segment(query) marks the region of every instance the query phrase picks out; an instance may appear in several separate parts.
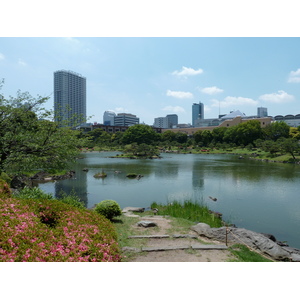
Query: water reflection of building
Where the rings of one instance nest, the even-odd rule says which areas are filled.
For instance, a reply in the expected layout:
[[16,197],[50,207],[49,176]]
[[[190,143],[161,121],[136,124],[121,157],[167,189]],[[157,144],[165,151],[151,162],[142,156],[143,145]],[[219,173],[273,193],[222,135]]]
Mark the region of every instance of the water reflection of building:
[[81,170],[77,169],[76,172],[76,177],[72,179],[61,180],[56,182],[55,185],[55,197],[60,199],[62,192],[68,195],[73,193],[80,198],[81,201],[84,202],[85,206],[88,207],[87,186],[87,173]]
[[194,189],[202,189],[204,186],[204,180],[205,172],[203,167],[198,163],[194,162],[192,170],[192,184]]

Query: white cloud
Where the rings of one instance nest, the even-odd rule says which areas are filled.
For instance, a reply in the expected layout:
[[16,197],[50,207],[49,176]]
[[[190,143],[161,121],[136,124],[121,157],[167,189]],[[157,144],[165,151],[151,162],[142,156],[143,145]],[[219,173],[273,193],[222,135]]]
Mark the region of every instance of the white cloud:
[[179,106],[167,106],[165,107],[161,110],[175,113],[185,113],[185,109]]
[[208,87],[200,89],[201,92],[207,94],[211,95],[221,93],[224,91],[222,89],[215,87],[217,86],[211,86],[213,87]]
[[0,60],[4,60],[5,58],[5,57],[1,52],[0,54]]
[[236,97],[229,96],[222,100],[221,101],[214,99],[210,101],[214,104],[212,104],[212,107],[234,107],[238,109],[239,106],[249,105],[252,106],[256,106],[259,104],[258,101],[251,99],[252,98]]
[[291,71],[289,75],[288,82],[295,83],[299,83],[300,81],[300,68],[295,71]]
[[182,99],[185,98],[193,98],[193,94],[189,92],[175,91],[167,90],[167,91],[166,95],[169,96]]
[[119,113],[128,113],[128,109],[126,109],[122,107],[119,107],[115,108],[115,110],[111,110],[116,112]]
[[282,90],[280,90],[276,93],[266,94],[260,96],[259,99],[265,101],[273,103],[284,103],[289,102],[294,100],[294,96],[289,94]]
[[18,64],[25,67],[26,65],[27,67],[27,64],[24,60],[20,59],[18,60]]
[[183,76],[192,76],[197,75],[203,73],[203,70],[201,69],[196,70],[192,68],[185,67],[183,66],[181,71],[177,71],[177,70],[173,72],[172,71],[172,75]]

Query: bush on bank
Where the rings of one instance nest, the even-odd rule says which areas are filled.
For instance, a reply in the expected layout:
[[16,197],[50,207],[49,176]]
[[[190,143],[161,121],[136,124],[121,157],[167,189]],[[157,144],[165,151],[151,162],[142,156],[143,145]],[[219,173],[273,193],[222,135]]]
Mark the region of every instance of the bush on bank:
[[107,262],[121,261],[120,250],[117,241],[117,235],[113,226],[110,221],[92,211],[80,209],[74,207],[56,200],[39,199],[39,200],[11,198],[1,194],[0,209],[0,226],[2,229],[0,233],[0,261],[5,262]]
[[95,211],[101,215],[102,215],[108,219],[111,220],[115,217],[120,216],[122,213],[121,209],[119,205],[116,201],[112,200],[104,200],[97,204],[95,208]]

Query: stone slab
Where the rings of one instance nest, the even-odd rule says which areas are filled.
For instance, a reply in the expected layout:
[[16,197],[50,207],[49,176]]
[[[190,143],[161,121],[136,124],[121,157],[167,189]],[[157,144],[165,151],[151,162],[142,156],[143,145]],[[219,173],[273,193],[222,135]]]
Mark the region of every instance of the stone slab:
[[144,212],[145,210],[145,208],[139,207],[125,207],[122,211],[123,213],[132,212]]
[[200,245],[191,245],[192,249],[197,250],[226,250],[229,248],[225,245],[202,245],[198,244]]
[[178,234],[172,235],[173,238],[188,238],[197,239],[198,237],[199,236],[187,234],[180,234],[182,235]]
[[147,252],[164,251],[177,250],[181,250],[190,249],[190,246],[186,245],[187,246],[173,246],[157,247],[142,247],[141,251],[142,250],[143,252]]
[[128,239],[136,239],[147,238],[151,239],[149,238],[170,238],[170,236],[168,235],[137,235],[133,236],[128,236]]

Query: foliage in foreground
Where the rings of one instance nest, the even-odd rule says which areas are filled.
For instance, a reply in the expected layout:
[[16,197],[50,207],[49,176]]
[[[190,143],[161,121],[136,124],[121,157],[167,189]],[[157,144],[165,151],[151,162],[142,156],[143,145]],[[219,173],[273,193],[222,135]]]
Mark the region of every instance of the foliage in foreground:
[[[0,98],[0,171],[15,173],[30,171],[42,168],[46,170],[53,169],[63,169],[72,161],[74,161],[79,152],[79,148],[87,141],[83,138],[79,138],[79,131],[59,127],[57,123],[49,120],[52,111],[48,111],[42,106],[48,101],[49,97],[40,97],[34,98],[28,93],[22,93],[19,91],[16,98],[11,97],[7,99]],[[3,84],[0,80],[0,91]]]
[[56,200],[45,200],[20,199],[1,197],[0,206],[0,226],[2,229],[0,233],[0,261],[9,262],[82,262],[119,261],[121,260],[119,247],[117,241],[117,236],[114,228],[110,221],[92,211],[75,208],[69,205]]
[[175,201],[166,205],[158,204],[154,201],[151,205],[151,208],[158,208],[158,215],[169,215],[173,217],[186,219],[191,221],[205,223],[213,227],[217,228],[223,226],[222,219],[216,216],[209,211],[208,207],[199,203],[190,201],[191,200],[187,200],[182,203],[178,201]]
[[85,205],[84,204],[76,194],[74,190],[69,194],[67,194],[63,191],[60,192],[60,196],[59,199],[55,199],[51,194],[47,193],[46,193],[39,188],[37,187],[30,188],[26,186],[21,190],[14,194],[15,198],[20,199],[25,199],[40,200],[38,199],[58,200],[64,203],[71,205],[71,206],[84,209]]

